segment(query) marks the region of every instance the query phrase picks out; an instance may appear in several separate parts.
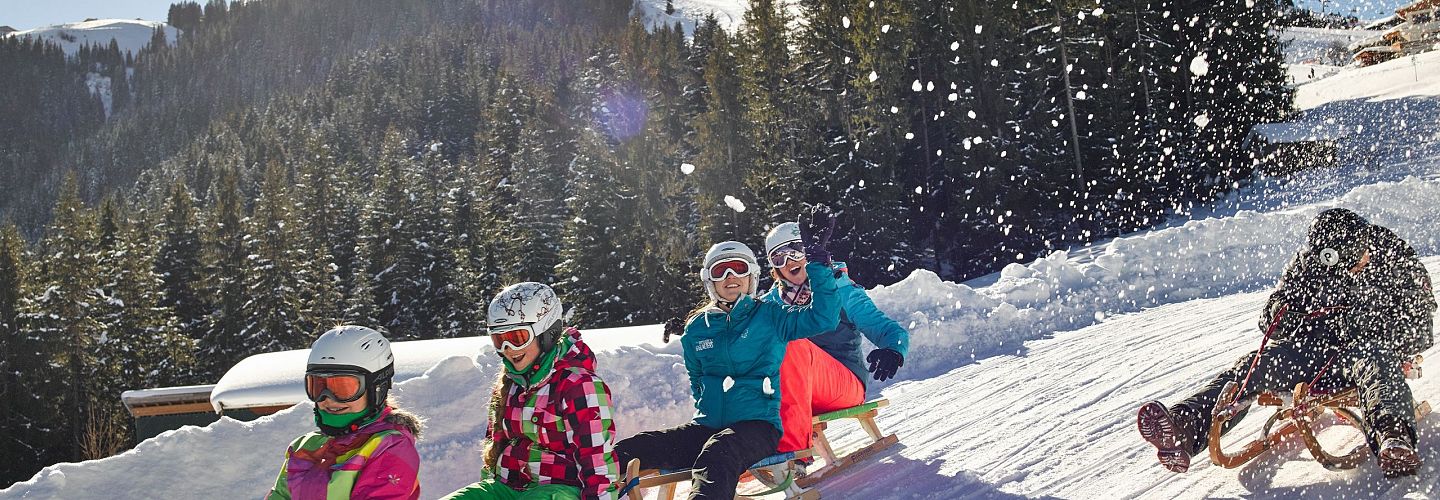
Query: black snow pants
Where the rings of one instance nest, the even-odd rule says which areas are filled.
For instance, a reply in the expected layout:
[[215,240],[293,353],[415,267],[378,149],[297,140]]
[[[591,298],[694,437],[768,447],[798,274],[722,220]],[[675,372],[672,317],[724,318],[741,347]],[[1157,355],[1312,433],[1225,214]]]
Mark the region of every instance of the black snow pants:
[[[1371,431],[1367,439],[1373,451],[1377,451],[1383,437],[1397,432],[1406,437],[1412,446],[1416,441],[1413,398],[1401,367],[1404,357],[1393,350],[1368,343],[1341,346],[1322,335],[1289,338],[1267,346],[1239,399],[1247,399],[1265,391],[1291,391],[1299,382],[1311,382],[1321,370],[1325,370],[1323,377],[1343,387],[1353,386],[1358,388],[1362,415]],[[1240,358],[1234,366],[1218,376],[1192,396],[1173,407],[1172,411],[1189,415],[1196,424],[1192,456],[1206,447],[1213,409],[1226,383],[1232,381],[1241,384],[1249,370],[1256,352],[1252,352]]]
[[758,461],[775,454],[781,435],[780,430],[769,422],[756,420],[739,421],[727,428],[717,429],[692,422],[674,428],[640,433],[616,443],[614,452],[620,466],[624,469],[631,459],[639,458],[643,468],[677,469],[692,468],[692,488],[689,498],[733,500],[740,475]]

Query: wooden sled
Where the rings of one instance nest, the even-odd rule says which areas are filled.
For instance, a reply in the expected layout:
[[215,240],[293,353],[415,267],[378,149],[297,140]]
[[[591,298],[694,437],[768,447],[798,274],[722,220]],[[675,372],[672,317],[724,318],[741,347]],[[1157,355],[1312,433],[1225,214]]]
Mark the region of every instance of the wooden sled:
[[[1323,379],[1313,387],[1304,382],[1297,384],[1288,401],[1275,392],[1263,392],[1252,401],[1234,401],[1239,387],[1233,382],[1228,383],[1222,391],[1221,399],[1212,412],[1211,426],[1208,435],[1208,448],[1212,463],[1225,468],[1235,468],[1251,461],[1275,445],[1290,439],[1298,438],[1323,467],[1333,470],[1353,469],[1364,463],[1371,454],[1368,445],[1362,445],[1342,454],[1332,454],[1324,448],[1315,435],[1317,428],[1316,420],[1328,412],[1334,413],[1343,424],[1354,427],[1365,435],[1369,436],[1365,421],[1355,408],[1359,406],[1358,388],[1352,387],[1326,387]],[[1277,408],[1262,427],[1261,436],[1245,444],[1235,451],[1227,451],[1222,447],[1221,439],[1226,423],[1247,411],[1253,405]],[[1421,357],[1417,355],[1406,370],[1406,379],[1419,378]],[[1420,400],[1414,408],[1418,420],[1431,413],[1430,403]]]
[[[762,491],[737,494],[737,499],[783,492],[788,500],[819,500],[820,494],[814,487],[821,479],[835,474],[898,443],[896,434],[883,435],[874,420],[880,407],[888,406],[888,399],[876,399],[858,406],[814,416],[813,421],[814,438],[812,448],[774,455],[758,462],[745,473],[767,487]],[[678,485],[691,479],[690,469],[670,470],[642,469],[638,460],[632,460],[627,466],[625,477],[626,484],[634,483],[627,492],[627,498],[634,500],[642,499],[642,489],[659,487],[659,500],[673,500]],[[825,434],[828,424],[843,419],[856,419],[871,439],[870,443],[843,456],[837,455]],[[824,458],[825,466],[812,472],[803,472],[796,461],[813,457]]]

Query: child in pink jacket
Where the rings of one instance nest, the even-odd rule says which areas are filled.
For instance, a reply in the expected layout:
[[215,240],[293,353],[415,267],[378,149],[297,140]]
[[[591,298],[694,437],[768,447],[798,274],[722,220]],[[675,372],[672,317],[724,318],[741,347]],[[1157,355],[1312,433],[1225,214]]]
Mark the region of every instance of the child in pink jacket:
[[286,461],[267,499],[418,499],[420,492],[418,480],[419,457],[414,445],[423,424],[416,416],[389,406],[387,396],[393,375],[393,357],[388,341],[377,331],[361,326],[340,326],[327,331],[312,345],[305,378],[306,395],[315,403],[315,420],[319,430],[297,438],[287,449]]

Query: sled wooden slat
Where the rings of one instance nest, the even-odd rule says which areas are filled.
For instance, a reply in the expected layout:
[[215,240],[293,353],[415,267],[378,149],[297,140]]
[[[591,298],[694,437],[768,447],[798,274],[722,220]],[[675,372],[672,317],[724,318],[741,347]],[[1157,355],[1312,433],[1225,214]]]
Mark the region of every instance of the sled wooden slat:
[[[747,470],[742,479],[752,478],[773,487],[788,470],[793,472],[794,460],[818,456],[825,460],[825,466],[813,472],[796,478],[786,492],[786,498],[792,500],[819,500],[820,494],[813,486],[826,477],[832,476],[898,443],[896,434],[884,435],[875,421],[880,408],[889,406],[888,399],[880,398],[852,407],[816,415],[812,418],[814,438],[812,447],[804,450],[774,455],[758,462]],[[638,469],[637,464],[635,470],[627,470],[627,480],[639,477],[638,485],[627,493],[627,498],[634,500],[642,498],[641,489],[658,488],[659,500],[673,500],[678,485],[691,479],[690,469],[678,470]],[[825,434],[830,423],[845,419],[855,419],[870,438],[870,443],[843,456],[837,455]]]

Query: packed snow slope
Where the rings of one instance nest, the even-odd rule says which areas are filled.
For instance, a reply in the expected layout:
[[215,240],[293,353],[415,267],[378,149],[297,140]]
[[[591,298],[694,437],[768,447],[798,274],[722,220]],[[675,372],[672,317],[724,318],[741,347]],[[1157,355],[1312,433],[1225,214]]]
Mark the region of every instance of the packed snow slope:
[[[1337,97],[1306,102],[1303,120],[1325,121],[1356,130],[1341,146],[1344,167],[1310,170],[1285,179],[1261,179],[1210,206],[1181,215],[1164,227],[1010,266],[991,279],[965,284],[946,282],[923,270],[896,284],[870,290],[878,306],[912,331],[912,349],[898,380],[871,385],[872,396],[884,395],[893,402],[880,416],[881,427],[900,436],[900,445],[819,486],[827,498],[954,498],[959,497],[1188,498],[1248,496],[1274,498],[1435,496],[1440,474],[1439,416],[1420,422],[1426,465],[1417,479],[1383,480],[1372,463],[1348,472],[1324,471],[1300,449],[1288,448],[1236,470],[1222,470],[1199,461],[1189,475],[1162,471],[1133,428],[1134,409],[1146,399],[1177,400],[1257,346],[1261,337],[1254,324],[1266,292],[1297,247],[1313,214],[1330,206],[1348,206],[1404,236],[1425,258],[1433,276],[1440,274],[1440,181],[1439,100],[1398,88],[1390,71],[1347,84],[1330,82],[1353,73],[1345,72],[1310,85],[1334,85]],[[247,424],[225,419],[204,428],[188,427],[147,440],[129,452],[102,460],[52,466],[0,493],[3,498],[70,498],[256,496],[266,490],[278,472],[286,443],[312,428],[309,403]],[[399,404],[430,419],[421,443],[423,498],[435,498],[477,479],[487,399],[498,361],[484,350],[453,356],[394,389]],[[658,326],[592,331],[600,371],[615,395],[620,436],[685,422],[693,411],[677,344],[658,345]],[[1440,367],[1431,352],[1427,378],[1411,383],[1417,398],[1440,402]],[[864,433],[843,422],[831,432],[841,452],[858,444]],[[1354,444],[1357,437],[1340,427],[1322,437],[1338,450]],[[1261,419],[1254,417],[1229,438],[1243,439]],[[1440,72],[1421,73],[1421,84],[1435,85]]]
[[179,30],[162,22],[137,20],[115,19],[100,19],[81,22],[56,25],[14,32],[7,36],[20,37],[30,36],[49,39],[63,48],[67,54],[74,55],[83,45],[95,45],[108,46],[112,38],[115,40],[122,54],[127,51],[134,53],[149,44],[154,29],[161,28],[165,29],[167,41],[172,44],[178,39]]

